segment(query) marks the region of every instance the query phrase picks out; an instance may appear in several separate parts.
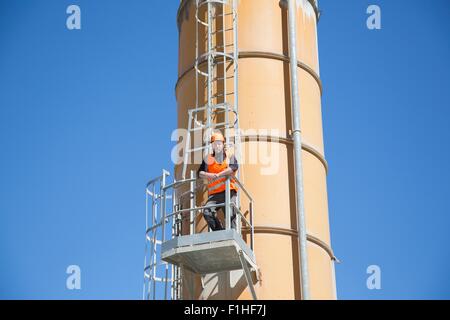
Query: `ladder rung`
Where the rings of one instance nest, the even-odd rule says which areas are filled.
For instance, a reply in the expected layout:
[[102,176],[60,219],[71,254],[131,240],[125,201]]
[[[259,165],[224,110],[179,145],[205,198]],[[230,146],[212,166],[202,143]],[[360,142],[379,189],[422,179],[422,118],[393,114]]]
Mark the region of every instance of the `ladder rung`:
[[186,150],[187,153],[195,152],[200,151],[207,148],[207,146],[201,146],[203,147],[199,147],[195,148]]
[[217,14],[214,16],[213,17],[214,20],[216,17],[227,16],[233,15],[233,14],[231,11],[230,13],[222,14]]
[[235,78],[233,77],[235,76],[230,76],[228,77],[218,77],[211,79],[212,83],[214,81],[229,79]]
[[204,128],[204,125],[202,125],[202,126],[194,128],[189,129],[188,132],[194,132],[200,130]]
[[225,46],[217,46],[211,48],[213,49],[221,48],[228,47],[233,47],[234,45],[234,43],[230,43],[232,44],[229,44]]
[[227,29],[223,29],[217,30],[213,32],[211,32],[211,34],[215,34],[221,32],[225,32],[234,30],[233,28],[229,28]]
[[210,113],[215,114],[219,114],[223,113],[230,112],[234,111],[235,108],[231,105],[230,105],[226,108],[217,108],[215,109]]
[[[227,80],[235,78],[233,77],[235,76],[230,76],[225,78],[223,77],[218,77],[211,79],[211,82],[223,81],[223,80],[227,79]],[[208,80],[204,80],[203,83],[203,85],[206,85],[208,82]]]
[[153,280],[159,282],[171,282],[174,281],[170,278],[157,277],[153,277]]
[[220,123],[214,123],[214,127],[216,128],[220,126],[224,126],[225,129],[227,125],[230,125],[226,122],[222,122]]
[[[232,52],[227,52],[217,51],[211,50],[218,47],[216,46],[215,46],[211,48],[211,49],[210,53],[206,52],[202,54],[197,58],[198,62],[198,65],[206,61],[208,61],[208,56],[212,55],[218,56],[214,58],[217,59],[217,57],[224,57],[225,54],[227,58],[227,60],[233,60],[235,59],[234,55],[234,51]],[[234,43],[229,44],[234,46]]]
[[223,94],[217,94],[212,96],[212,98],[221,97],[225,96],[232,95],[235,93],[233,92],[229,93]]
[[214,64],[221,64],[225,63],[225,61],[229,63],[232,62],[234,62],[235,58],[234,60],[234,56],[233,58],[227,57],[227,59],[223,59],[216,61],[214,61]]
[[[231,104],[227,103],[220,103],[218,104],[212,105],[208,107],[207,105],[193,109],[189,110],[189,112],[194,113],[202,112],[206,112],[208,110],[206,109],[223,110],[227,110],[234,107]],[[192,117],[189,119],[193,119]],[[197,121],[198,123],[198,120]]]
[[154,241],[153,237],[149,236],[147,236],[147,241],[152,242],[150,243],[155,243],[156,245],[160,245],[162,244],[162,240],[155,239]]

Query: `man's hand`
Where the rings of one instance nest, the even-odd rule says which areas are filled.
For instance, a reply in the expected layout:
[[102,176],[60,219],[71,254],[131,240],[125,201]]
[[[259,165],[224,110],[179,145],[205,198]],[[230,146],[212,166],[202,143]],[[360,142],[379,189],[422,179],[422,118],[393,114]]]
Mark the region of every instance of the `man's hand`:
[[219,178],[221,176],[219,174],[211,173],[210,174],[212,180],[215,179]]

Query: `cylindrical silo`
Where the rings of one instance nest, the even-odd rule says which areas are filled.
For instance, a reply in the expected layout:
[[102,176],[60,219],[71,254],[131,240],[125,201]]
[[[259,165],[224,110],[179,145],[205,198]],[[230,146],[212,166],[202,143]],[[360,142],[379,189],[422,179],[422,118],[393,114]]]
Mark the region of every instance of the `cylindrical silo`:
[[[242,140],[243,162],[240,167],[241,180],[255,200],[255,253],[262,279],[255,286],[258,299],[301,299],[299,257],[297,228],[293,145],[291,135],[292,130],[287,6],[281,0],[237,0],[239,61],[238,82],[239,122],[244,134]],[[297,0],[297,48],[301,122],[304,203],[307,235],[308,233],[307,251],[309,270],[310,295],[312,299],[336,299],[334,272],[334,256],[331,248],[326,185],[327,165],[324,154],[321,101],[322,88],[320,79],[317,38],[318,9],[316,0]],[[182,0],[178,12],[179,42],[179,78],[176,85],[176,94],[178,110],[178,128],[187,128],[188,110],[196,106],[196,97],[203,102],[205,98],[204,90],[198,91],[194,65],[196,54],[196,40],[197,31],[195,15],[196,0]],[[195,282],[195,297],[201,299],[250,299],[241,271],[234,272],[206,276],[201,282],[198,276],[188,280]],[[251,158],[252,150],[258,150],[257,160]],[[271,163],[265,162],[266,154],[271,151]],[[180,177],[180,166],[176,166],[175,178]],[[277,137],[276,141],[263,141],[267,137]],[[197,197],[199,202],[207,198],[201,194]],[[198,164],[188,167],[193,170],[197,170]],[[204,227],[204,222],[200,221],[199,228]]]

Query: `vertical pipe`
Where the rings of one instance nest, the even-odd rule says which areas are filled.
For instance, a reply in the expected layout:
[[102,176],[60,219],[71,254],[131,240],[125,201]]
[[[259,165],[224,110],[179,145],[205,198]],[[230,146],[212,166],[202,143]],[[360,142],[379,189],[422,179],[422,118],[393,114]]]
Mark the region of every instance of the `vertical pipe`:
[[291,96],[291,103],[293,123],[294,156],[295,166],[296,199],[297,223],[299,246],[299,251],[301,275],[301,280],[302,298],[309,301],[309,280],[307,254],[307,243],[304,205],[303,182],[302,159],[302,146],[300,120],[300,104],[298,87],[297,66],[296,29],[296,0],[288,0],[288,28],[290,64]]
[[333,258],[331,261],[331,265],[332,279],[333,289],[334,299],[337,300],[337,290],[336,285],[335,268],[335,261]]

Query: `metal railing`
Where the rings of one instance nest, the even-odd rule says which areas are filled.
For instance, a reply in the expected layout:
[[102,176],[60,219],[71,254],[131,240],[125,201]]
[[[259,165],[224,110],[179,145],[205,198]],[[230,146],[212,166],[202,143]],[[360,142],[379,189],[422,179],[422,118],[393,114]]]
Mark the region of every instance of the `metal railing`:
[[[203,205],[197,206],[196,192],[204,191],[205,185],[204,180],[196,177],[192,170],[189,178],[168,183],[169,172],[164,171],[161,176],[150,181],[146,187],[146,226],[145,237],[146,241],[144,265],[144,278],[143,299],[179,299],[181,292],[181,271],[178,267],[161,260],[161,247],[164,242],[179,236],[189,236],[204,231],[204,229],[197,229],[198,216],[202,214],[204,209],[209,208],[223,209],[225,216],[225,230],[231,229],[231,213],[233,209],[236,214],[236,231],[242,236],[243,226],[249,234],[250,250],[254,251],[254,228],[253,224],[254,218],[254,201],[250,194],[236,177],[232,176],[221,177],[213,180],[209,180],[208,183],[225,178],[225,202],[211,205]],[[238,188],[238,193],[245,195],[248,203],[248,209],[243,211],[238,201],[236,204],[230,202],[230,179]],[[182,207],[183,203],[188,203],[186,208]]]

